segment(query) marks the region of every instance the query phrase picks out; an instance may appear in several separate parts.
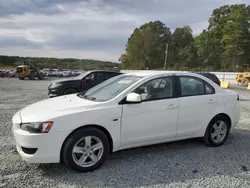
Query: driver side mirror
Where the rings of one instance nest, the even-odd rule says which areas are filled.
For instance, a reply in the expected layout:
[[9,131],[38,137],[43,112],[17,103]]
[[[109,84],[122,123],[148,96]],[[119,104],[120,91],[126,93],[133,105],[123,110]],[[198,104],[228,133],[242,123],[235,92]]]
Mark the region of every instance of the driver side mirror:
[[129,103],[141,103],[142,101],[141,95],[140,95],[136,93],[129,93],[126,98],[126,101]]

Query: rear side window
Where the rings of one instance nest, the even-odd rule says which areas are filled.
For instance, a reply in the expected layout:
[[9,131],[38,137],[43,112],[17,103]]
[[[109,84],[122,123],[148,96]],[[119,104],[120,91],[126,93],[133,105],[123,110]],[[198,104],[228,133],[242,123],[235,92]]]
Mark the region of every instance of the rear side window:
[[182,76],[180,77],[181,91],[181,96],[191,96],[200,95],[213,94],[215,91],[213,87],[209,84],[203,80],[198,78],[187,76]]
[[214,82],[219,85],[220,85],[220,81],[216,75],[212,73],[197,73],[199,74],[206,77]]
[[117,73],[113,72],[115,73],[111,72],[109,73],[107,73],[106,76],[107,79],[111,78],[115,76],[119,75],[119,73]]
[[220,81],[217,76],[213,74],[209,74],[210,77],[212,81],[213,81],[218,84],[220,83]]

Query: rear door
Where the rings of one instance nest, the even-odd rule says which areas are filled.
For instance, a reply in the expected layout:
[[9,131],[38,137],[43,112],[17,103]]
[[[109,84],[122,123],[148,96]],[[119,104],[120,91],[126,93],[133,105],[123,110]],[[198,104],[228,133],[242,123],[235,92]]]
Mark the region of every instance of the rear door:
[[179,76],[180,101],[179,122],[178,121],[177,135],[178,137],[189,136],[194,134],[202,128],[203,128],[206,123],[210,120],[214,110],[217,105],[215,94],[215,90],[210,84],[203,80],[199,78],[191,76]]

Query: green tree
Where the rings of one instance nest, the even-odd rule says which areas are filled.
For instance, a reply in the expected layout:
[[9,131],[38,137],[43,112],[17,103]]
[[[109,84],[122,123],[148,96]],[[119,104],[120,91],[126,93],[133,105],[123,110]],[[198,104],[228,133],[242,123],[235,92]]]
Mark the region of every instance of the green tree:
[[197,66],[197,51],[195,46],[194,39],[192,33],[192,29],[188,26],[186,26],[182,28],[176,28],[176,29],[172,35],[172,44],[171,46],[173,53],[175,61],[174,66],[177,67],[182,67],[193,68]]
[[248,61],[247,58],[249,56],[248,45],[250,45],[250,41],[249,39],[250,35],[249,28],[250,30],[249,13],[249,5],[248,7],[244,4],[238,4],[240,5],[223,6],[219,8],[214,10],[209,22],[208,32],[213,33],[213,39],[221,42],[219,45],[221,49],[220,52],[221,66],[230,70],[235,70],[236,66],[240,66]]
[[51,58],[28,57],[8,56],[6,56],[0,55],[0,69],[1,67],[2,66],[15,67],[19,65],[24,61],[28,62],[35,63],[41,68],[57,68],[62,69],[60,68],[76,69],[91,70],[95,69],[112,70],[119,70],[121,66],[117,63],[96,60],[82,59],[77,59],[69,58],[65,59]]
[[201,68],[203,69],[207,68],[213,70],[218,70],[222,67],[220,67],[221,59],[221,54],[223,51],[221,47],[220,41],[221,40],[217,38],[215,33],[210,31],[210,32],[203,30],[203,31],[200,35],[195,38],[195,44],[197,51],[198,58],[198,62]]
[[154,22],[150,22],[145,24],[138,28],[136,28],[128,40],[125,51],[126,51],[119,59],[122,63],[124,69],[146,69],[144,68],[153,69],[162,68],[164,64],[165,52],[165,45],[171,41],[171,34],[170,29],[166,27],[163,23],[159,21]]

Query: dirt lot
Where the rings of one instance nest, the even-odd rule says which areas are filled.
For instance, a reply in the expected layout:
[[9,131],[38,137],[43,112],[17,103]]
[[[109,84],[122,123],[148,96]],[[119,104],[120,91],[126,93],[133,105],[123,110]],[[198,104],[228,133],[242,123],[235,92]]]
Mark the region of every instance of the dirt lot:
[[22,160],[16,151],[13,137],[11,131],[11,119],[14,113],[20,109],[34,102],[47,98],[47,87],[50,80],[36,81],[22,81],[12,78],[0,79],[0,187],[54,187],[52,188],[61,187],[114,187],[180,187],[233,187],[250,188],[250,91],[239,89],[235,89],[240,93],[241,99],[241,119],[237,129],[233,131],[225,145],[217,148],[211,148],[207,147],[197,139],[170,143],[128,150],[115,153],[108,160],[101,168],[91,173],[81,174],[71,171],[61,164],[42,165],[28,164]]

